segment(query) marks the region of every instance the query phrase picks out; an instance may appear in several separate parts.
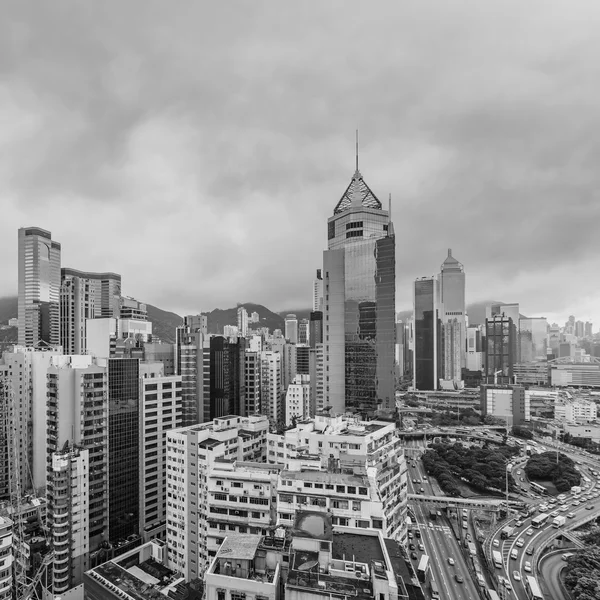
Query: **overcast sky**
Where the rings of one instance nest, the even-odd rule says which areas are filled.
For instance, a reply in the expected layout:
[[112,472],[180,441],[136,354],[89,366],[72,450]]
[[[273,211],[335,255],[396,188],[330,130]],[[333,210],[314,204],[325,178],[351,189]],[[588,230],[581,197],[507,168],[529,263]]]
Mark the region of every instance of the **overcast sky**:
[[3,2],[0,40],[0,297],[17,293],[17,227],[43,226],[62,244],[63,267],[122,273],[124,293],[182,315],[253,300],[275,310],[310,306],[312,280],[326,246],[326,222],[354,172],[354,130],[361,129],[360,169],[366,181],[383,202],[392,192],[397,252],[397,308],[411,307],[413,279],[437,272],[449,246],[466,268],[468,302],[485,299],[520,302],[524,314],[564,320],[571,314],[600,326],[600,237],[600,5],[599,1],[428,1],[196,2],[110,1],[34,2]]

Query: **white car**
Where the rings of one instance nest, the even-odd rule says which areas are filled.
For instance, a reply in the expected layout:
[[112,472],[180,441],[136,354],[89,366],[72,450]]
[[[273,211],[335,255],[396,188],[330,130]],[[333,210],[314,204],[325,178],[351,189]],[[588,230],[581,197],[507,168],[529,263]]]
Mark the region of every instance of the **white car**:
[[529,573],[532,571],[531,564],[529,561],[526,561],[524,564],[524,570]]
[[531,528],[529,529],[528,529],[526,533],[528,536],[532,536],[534,534],[534,530]]
[[449,557],[448,560],[448,564],[452,566],[456,563],[455,562],[453,558]]
[[521,581],[521,577],[519,571],[515,571],[517,570],[513,571],[513,579],[516,581]]
[[494,539],[493,542],[493,546],[495,547],[499,547],[500,545],[500,543],[498,539]]
[[518,547],[520,547],[524,546],[525,542],[524,538],[519,538],[516,543],[517,548]]

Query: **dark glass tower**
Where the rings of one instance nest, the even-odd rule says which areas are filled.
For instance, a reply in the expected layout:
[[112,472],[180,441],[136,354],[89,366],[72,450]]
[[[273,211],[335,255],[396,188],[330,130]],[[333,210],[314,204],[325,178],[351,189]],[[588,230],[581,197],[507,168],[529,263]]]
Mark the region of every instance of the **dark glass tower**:
[[512,318],[504,315],[495,315],[492,319],[486,319],[486,333],[484,346],[485,362],[485,375],[486,383],[503,384],[514,384],[514,373],[513,368],[516,361],[517,351],[517,329]]
[[395,238],[389,211],[383,210],[381,203],[366,184],[357,168],[352,180],[336,206],[332,217],[328,219],[328,250],[324,252],[323,274],[324,405],[331,407],[333,414],[348,411],[369,415],[380,409],[394,410],[395,404],[395,377],[394,364],[395,342]]
[[237,415],[244,416],[245,407],[245,338],[238,338],[235,342],[220,336],[215,336],[210,339],[210,404],[204,408],[210,410],[207,420],[211,420],[217,417],[229,415]]
[[441,345],[437,342],[440,338],[441,323],[436,301],[437,293],[436,287],[437,283],[435,278],[428,277],[415,280],[414,297],[414,354],[413,358],[414,376],[414,385],[417,390],[432,390],[437,389],[437,383],[441,373],[441,362],[440,351]]
[[109,389],[109,541],[116,542],[138,532],[139,468],[139,360],[130,358],[109,359],[108,379]]

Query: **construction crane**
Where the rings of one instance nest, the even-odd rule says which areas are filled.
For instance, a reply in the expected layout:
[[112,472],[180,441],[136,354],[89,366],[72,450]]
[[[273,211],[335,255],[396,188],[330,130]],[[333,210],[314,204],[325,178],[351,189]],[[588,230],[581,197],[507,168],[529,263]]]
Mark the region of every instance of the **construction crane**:
[[[6,417],[5,424],[8,446],[9,495],[14,517],[13,522],[13,584],[16,600],[40,600],[49,598],[48,589],[40,590],[47,587],[48,566],[53,562],[53,552],[47,553],[31,579],[27,575],[26,558],[24,552],[25,537],[23,520],[21,510],[25,503],[23,494],[21,478],[21,455],[19,445],[21,438],[17,426],[17,417],[19,413],[11,378],[7,377],[0,381],[0,398],[2,402],[2,412]],[[31,477],[29,465],[24,466]]]

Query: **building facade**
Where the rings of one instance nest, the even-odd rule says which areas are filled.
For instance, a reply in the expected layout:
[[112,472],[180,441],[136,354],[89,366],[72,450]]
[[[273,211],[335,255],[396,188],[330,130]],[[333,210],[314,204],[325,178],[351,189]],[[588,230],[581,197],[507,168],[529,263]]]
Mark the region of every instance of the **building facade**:
[[297,375],[287,389],[285,404],[286,418],[285,416],[286,427],[292,424],[298,419],[302,420],[311,417],[311,396],[310,375]]
[[50,232],[36,227],[19,228],[18,238],[18,344],[25,347],[34,346],[41,342],[54,346],[60,345],[60,314],[61,244],[53,240]]
[[437,299],[438,295],[438,283],[435,277],[424,277],[416,280],[414,286],[414,342],[413,365],[414,372],[413,381],[416,390],[434,390],[438,388],[438,382],[441,376],[442,363],[440,353],[441,323]]
[[514,380],[514,365],[517,361],[517,330],[512,318],[502,315],[497,315],[490,319],[486,319],[485,328],[484,361],[484,374],[486,383],[493,384],[512,384]]
[[517,385],[489,385],[485,384],[480,386],[480,409],[483,416],[489,415],[501,419],[505,420],[508,427],[519,426],[526,422],[531,420],[531,415],[530,402],[531,396],[526,391],[524,387]]

